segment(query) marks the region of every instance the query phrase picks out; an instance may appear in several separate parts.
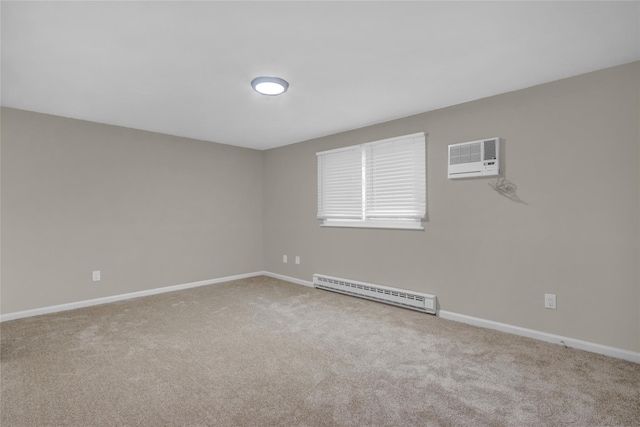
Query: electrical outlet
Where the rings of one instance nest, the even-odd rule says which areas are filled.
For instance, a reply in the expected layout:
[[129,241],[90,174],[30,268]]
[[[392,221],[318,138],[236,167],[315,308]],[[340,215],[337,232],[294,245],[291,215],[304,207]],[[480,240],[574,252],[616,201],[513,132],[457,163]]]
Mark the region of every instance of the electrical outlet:
[[283,255],[282,260],[283,263],[287,263],[288,261],[287,255]]
[[548,309],[556,309],[556,295],[554,294],[546,294],[544,295],[545,299],[545,308]]
[[296,256],[295,259],[295,264],[300,264],[300,256]]
[[92,279],[95,283],[96,282],[101,280],[101,273],[98,269],[98,271],[93,271],[92,274]]

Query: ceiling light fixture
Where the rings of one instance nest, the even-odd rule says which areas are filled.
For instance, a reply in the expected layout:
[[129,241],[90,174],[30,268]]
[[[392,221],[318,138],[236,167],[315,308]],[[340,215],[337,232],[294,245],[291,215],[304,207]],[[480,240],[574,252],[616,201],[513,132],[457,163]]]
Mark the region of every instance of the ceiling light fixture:
[[251,81],[251,85],[255,91],[264,95],[275,96],[283,93],[287,91],[290,84],[282,78],[261,76],[255,78]]

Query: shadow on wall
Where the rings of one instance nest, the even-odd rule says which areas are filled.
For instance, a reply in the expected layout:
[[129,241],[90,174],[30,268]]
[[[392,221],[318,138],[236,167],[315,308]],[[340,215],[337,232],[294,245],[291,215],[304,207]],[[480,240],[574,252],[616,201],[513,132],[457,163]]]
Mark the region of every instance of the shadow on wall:
[[506,161],[505,163],[507,145],[505,140],[501,138],[500,155],[500,174],[495,183],[488,183],[489,186],[500,195],[516,203],[528,204],[517,195],[517,185],[506,179]]
[[519,198],[516,192],[517,190],[517,185],[507,180],[504,176],[499,176],[495,183],[489,183],[488,185],[495,191],[502,196],[503,196],[516,203],[520,203],[528,205],[526,202]]

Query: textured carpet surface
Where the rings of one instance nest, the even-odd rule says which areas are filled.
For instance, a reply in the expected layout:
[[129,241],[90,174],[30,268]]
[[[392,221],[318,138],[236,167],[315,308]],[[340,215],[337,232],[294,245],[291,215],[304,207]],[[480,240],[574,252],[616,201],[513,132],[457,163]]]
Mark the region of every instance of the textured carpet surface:
[[6,322],[1,325],[1,426],[143,426],[213,425],[230,426],[318,426],[322,425],[383,426],[429,425],[458,426],[561,426],[640,425],[640,365],[607,357],[449,321],[413,311],[291,284],[267,277],[258,277],[76,310]]

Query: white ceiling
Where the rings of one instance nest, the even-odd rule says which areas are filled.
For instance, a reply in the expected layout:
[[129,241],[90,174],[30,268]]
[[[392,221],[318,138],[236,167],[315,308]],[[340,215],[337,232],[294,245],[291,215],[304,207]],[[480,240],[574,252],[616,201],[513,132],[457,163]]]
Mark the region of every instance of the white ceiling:
[[[640,59],[640,2],[301,2],[56,2],[1,2],[1,101],[4,106],[259,149],[272,148],[485,97]],[[250,80],[259,75],[278,75],[291,83],[288,93],[277,97],[260,96],[250,88]]]

